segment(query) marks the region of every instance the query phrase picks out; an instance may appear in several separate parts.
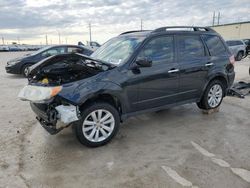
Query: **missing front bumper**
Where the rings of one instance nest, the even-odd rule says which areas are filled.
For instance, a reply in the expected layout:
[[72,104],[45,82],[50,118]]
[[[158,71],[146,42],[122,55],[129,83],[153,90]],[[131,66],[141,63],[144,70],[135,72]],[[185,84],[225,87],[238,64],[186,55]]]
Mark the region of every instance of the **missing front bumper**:
[[68,105],[59,105],[54,108],[55,107],[46,107],[46,105],[41,104],[37,104],[31,103],[31,107],[37,116],[36,118],[45,130],[46,130],[52,135],[56,134],[65,128],[69,126],[74,122],[78,121],[79,119],[79,114],[80,114],[77,107],[76,106]]
[[44,129],[52,135],[54,135],[58,133],[66,127],[62,127],[58,129],[57,130],[56,126],[45,121],[41,118],[40,117],[36,117],[36,118]]

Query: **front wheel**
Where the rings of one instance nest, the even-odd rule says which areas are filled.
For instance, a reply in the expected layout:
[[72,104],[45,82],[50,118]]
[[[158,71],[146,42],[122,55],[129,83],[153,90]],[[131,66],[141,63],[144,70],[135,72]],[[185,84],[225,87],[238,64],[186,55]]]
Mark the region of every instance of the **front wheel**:
[[213,81],[209,83],[200,102],[197,103],[198,107],[202,109],[208,110],[210,109],[214,109],[220,106],[221,103],[223,99],[225,92],[225,87],[221,81],[219,80],[213,80]]
[[109,142],[116,134],[119,128],[120,120],[119,114],[117,110],[111,105],[107,103],[101,102],[97,102],[99,103],[93,103],[85,108],[82,113],[82,117],[80,121],[76,123],[76,135],[79,141],[83,144],[89,147],[96,147],[101,146]]
[[32,65],[29,64],[27,64],[22,67],[22,72],[21,72],[24,77],[28,77],[29,71],[29,67]]

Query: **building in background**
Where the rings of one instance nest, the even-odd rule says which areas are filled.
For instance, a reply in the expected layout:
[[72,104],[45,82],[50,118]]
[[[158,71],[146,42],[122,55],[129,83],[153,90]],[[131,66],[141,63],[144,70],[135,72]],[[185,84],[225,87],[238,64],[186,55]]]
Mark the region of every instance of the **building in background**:
[[224,24],[212,26],[210,27],[212,28],[222,36],[225,40],[236,39],[250,39],[250,21],[245,21],[247,22],[240,22],[236,23]]

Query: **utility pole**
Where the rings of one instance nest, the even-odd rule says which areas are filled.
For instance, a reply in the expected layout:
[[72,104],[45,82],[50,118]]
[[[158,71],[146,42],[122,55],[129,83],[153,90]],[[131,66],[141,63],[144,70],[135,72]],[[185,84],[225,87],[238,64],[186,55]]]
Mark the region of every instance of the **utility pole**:
[[218,19],[217,17],[218,21],[217,19],[217,25],[219,25],[220,21],[220,12],[218,12]]
[[61,43],[60,32],[58,30],[58,41],[60,45]]
[[90,44],[92,40],[91,33],[91,22],[89,22],[89,42]]
[[215,10],[213,13],[213,19],[212,26],[216,25],[215,24]]
[[45,37],[46,41],[46,45],[48,45],[48,42],[47,33]]
[[20,46],[20,39],[21,38],[17,37],[18,43]]
[[142,31],[143,26],[143,22],[141,18],[140,20],[141,30]]
[[4,45],[5,44],[4,39],[4,37],[2,37],[2,44]]
[[221,24],[220,23],[221,15],[219,11],[217,17],[215,12],[214,10],[213,15],[213,21],[212,25],[213,27],[216,23],[216,18],[217,20],[217,25]]

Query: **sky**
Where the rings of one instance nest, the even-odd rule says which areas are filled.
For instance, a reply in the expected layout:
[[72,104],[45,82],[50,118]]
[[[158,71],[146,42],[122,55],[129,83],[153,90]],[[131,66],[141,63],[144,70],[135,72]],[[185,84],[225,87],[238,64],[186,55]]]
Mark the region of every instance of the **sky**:
[[[59,34],[61,43],[76,44],[79,40],[85,43],[89,38],[89,23],[91,23],[92,33],[92,41],[96,41],[102,44],[110,38],[118,35],[122,32],[130,30],[140,30],[141,26],[141,19],[143,29],[155,29],[162,26],[179,25],[186,25],[208,26],[212,24],[213,11],[220,12],[221,17],[219,22],[223,24],[242,21],[250,21],[250,0],[208,0],[204,1],[192,0],[0,0],[0,37],[3,38],[5,43],[18,42],[28,44],[46,44],[46,35],[49,44],[59,44]],[[0,40],[1,45],[3,40]]]

